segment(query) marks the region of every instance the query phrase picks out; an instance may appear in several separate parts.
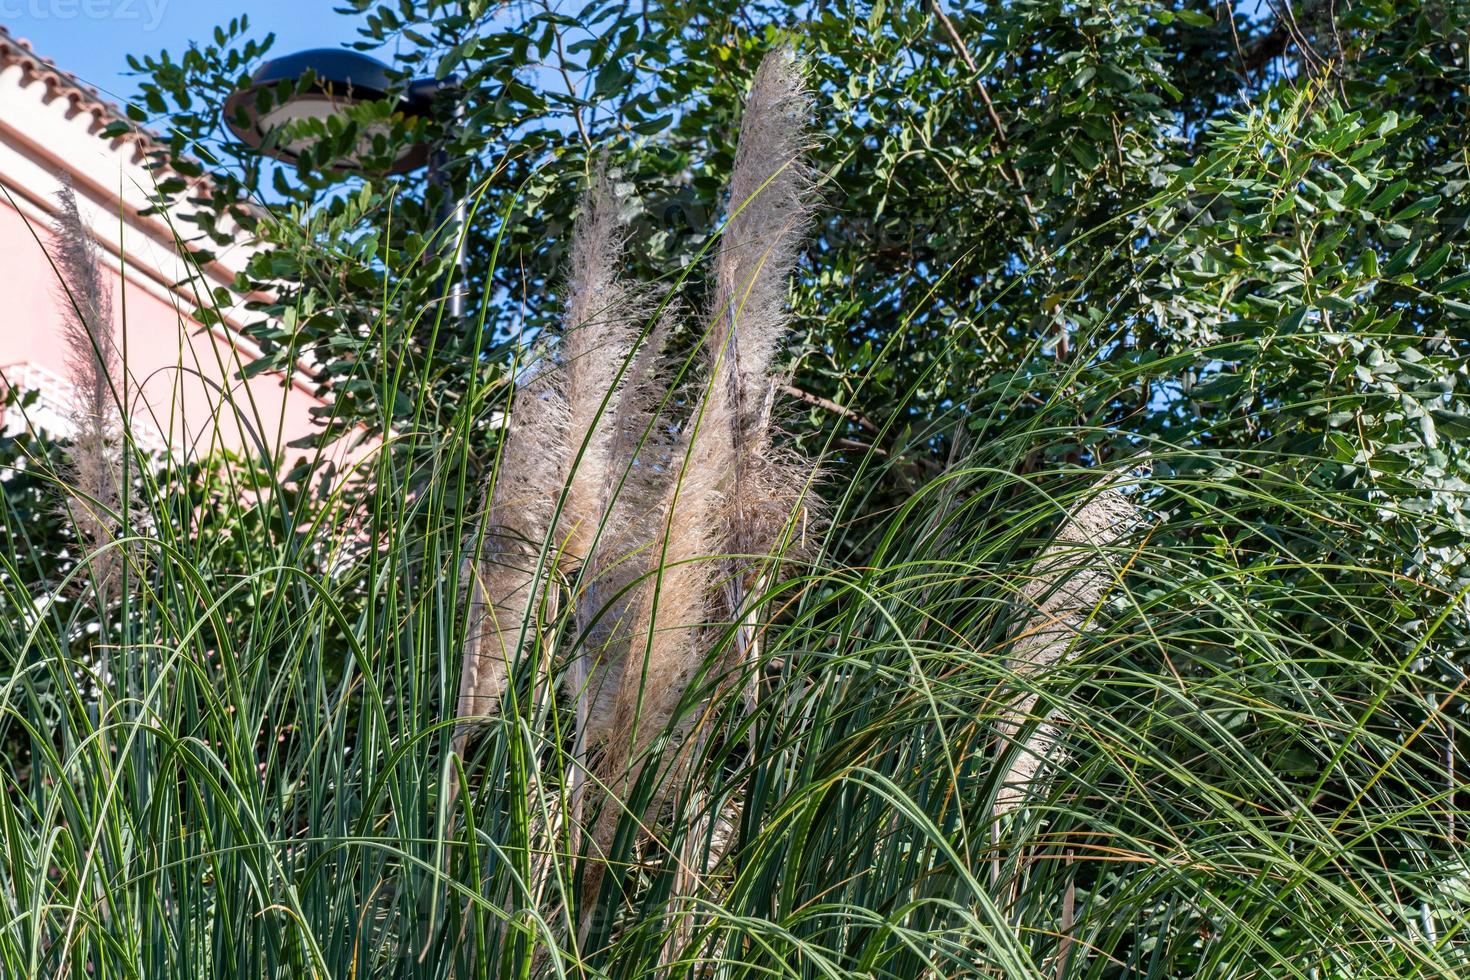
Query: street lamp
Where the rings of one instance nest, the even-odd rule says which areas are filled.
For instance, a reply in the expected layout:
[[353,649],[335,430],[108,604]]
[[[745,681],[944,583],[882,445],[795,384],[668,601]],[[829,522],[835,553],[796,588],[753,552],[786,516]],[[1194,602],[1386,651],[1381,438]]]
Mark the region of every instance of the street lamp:
[[[240,141],[273,158],[294,163],[311,141],[280,137],[278,130],[302,120],[331,118],[354,105],[392,98],[395,89],[389,66],[363,53],[328,48],[307,50],[265,62],[244,86],[231,94],[224,104],[225,123]],[[438,224],[443,228],[445,248],[455,249],[466,220],[465,202],[454,195],[447,179],[445,151],[426,142],[415,142],[402,148],[387,170],[400,175],[428,165],[430,181],[444,192]],[[396,110],[409,118],[432,117],[438,95],[457,92],[458,82],[452,77],[446,80],[424,79],[411,81],[400,94]],[[463,275],[459,286],[448,290],[449,314],[457,320],[463,313]],[[357,158],[348,156],[330,162],[332,169],[361,173]],[[278,104],[267,94],[283,82],[291,86],[291,94]],[[454,119],[460,119],[460,103],[455,98]],[[302,82],[309,74],[313,82],[303,89]]]

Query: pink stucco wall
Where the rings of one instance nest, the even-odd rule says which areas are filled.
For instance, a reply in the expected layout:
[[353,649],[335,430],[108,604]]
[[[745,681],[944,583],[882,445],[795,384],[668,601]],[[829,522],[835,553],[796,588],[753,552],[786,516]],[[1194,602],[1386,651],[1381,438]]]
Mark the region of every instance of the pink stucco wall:
[[[252,430],[272,453],[283,452],[291,459],[304,451],[284,448],[290,442],[316,431],[308,411],[323,403],[302,386],[278,375],[262,374],[244,383],[238,373],[252,355],[237,350],[221,331],[205,331],[187,315],[190,307],[182,297],[165,298],[162,287],[145,288],[108,268],[120,343],[125,351],[132,420],[145,432],[154,432],[177,454],[204,454],[221,447],[233,450],[258,449]],[[64,379],[67,369],[61,326],[66,300],[43,248],[48,229],[27,227],[31,220],[0,199],[0,361],[0,367],[28,362]]]

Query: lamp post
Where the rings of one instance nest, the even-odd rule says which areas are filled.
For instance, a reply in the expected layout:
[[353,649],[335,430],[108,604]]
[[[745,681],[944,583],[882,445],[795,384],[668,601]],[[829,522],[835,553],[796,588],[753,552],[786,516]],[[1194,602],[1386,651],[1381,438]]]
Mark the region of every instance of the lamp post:
[[[353,105],[391,98],[395,88],[388,65],[359,52],[328,48],[303,51],[263,63],[244,87],[231,94],[224,106],[225,123],[240,141],[275,159],[295,163],[310,141],[270,138],[288,124],[310,119],[326,120]],[[401,175],[427,165],[431,183],[443,190],[438,223],[443,230],[443,248],[456,249],[465,225],[466,203],[453,193],[446,170],[447,154],[443,147],[420,141],[404,146],[387,170]],[[457,79],[418,79],[407,84],[395,109],[407,117],[431,117],[442,94],[454,96],[454,122],[463,118]],[[463,258],[447,275],[452,280],[458,270],[460,283],[446,282],[449,315],[456,321],[462,317],[464,304]],[[278,105],[261,94],[288,82],[294,91]],[[331,162],[333,169],[359,173],[364,172],[354,157],[343,157]],[[310,74],[313,83],[303,90],[301,82]]]

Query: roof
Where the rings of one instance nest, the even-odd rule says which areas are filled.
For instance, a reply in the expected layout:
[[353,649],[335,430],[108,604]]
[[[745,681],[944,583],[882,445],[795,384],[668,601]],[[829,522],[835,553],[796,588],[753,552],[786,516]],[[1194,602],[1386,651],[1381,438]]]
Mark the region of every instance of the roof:
[[128,125],[130,131],[111,140],[114,150],[133,143],[136,163],[145,163],[152,151],[166,149],[155,134],[129,118],[123,109],[107,99],[104,95],[72,74],[61,69],[52,61],[35,53],[29,41],[15,36],[4,26],[0,24],[0,70],[13,65],[19,67],[27,81],[40,81],[48,88],[48,100],[62,97],[72,103],[73,112],[90,114],[93,119],[92,133],[97,134],[110,125],[119,121]]
[[[154,131],[139,123],[95,87],[57,66],[54,61],[36,53],[28,40],[14,35],[0,23],[0,71],[12,66],[19,67],[24,83],[40,82],[47,90],[46,102],[61,98],[71,103],[70,115],[88,113],[93,121],[88,131],[99,139],[106,128],[121,123],[127,130],[108,139],[108,145],[117,154],[132,146],[131,163],[166,172],[185,181],[189,194],[208,189],[212,182],[207,175],[185,175],[166,165],[172,150]],[[254,201],[242,201],[243,206],[254,213],[261,210]]]

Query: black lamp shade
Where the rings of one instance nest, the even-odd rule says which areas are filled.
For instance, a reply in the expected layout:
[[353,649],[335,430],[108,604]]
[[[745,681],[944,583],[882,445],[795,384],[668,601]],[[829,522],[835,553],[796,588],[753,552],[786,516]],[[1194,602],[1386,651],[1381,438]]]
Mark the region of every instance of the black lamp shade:
[[[338,49],[312,49],[265,62],[252,76],[247,85],[232,94],[224,104],[225,123],[246,144],[261,149],[269,133],[291,121],[312,117],[325,118],[352,104],[387,99],[394,87],[388,66],[365,54]],[[283,82],[297,83],[309,72],[315,76],[310,90],[295,95],[261,115],[258,108],[258,94]],[[406,148],[392,164],[390,172],[405,173],[426,164],[429,154],[429,144],[415,144]],[[431,99],[412,88],[396,109],[408,116],[426,115],[430,110]],[[262,152],[285,161],[294,161],[302,147],[278,142]],[[353,169],[349,160],[342,169]]]

